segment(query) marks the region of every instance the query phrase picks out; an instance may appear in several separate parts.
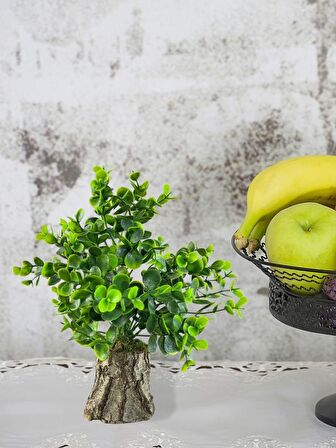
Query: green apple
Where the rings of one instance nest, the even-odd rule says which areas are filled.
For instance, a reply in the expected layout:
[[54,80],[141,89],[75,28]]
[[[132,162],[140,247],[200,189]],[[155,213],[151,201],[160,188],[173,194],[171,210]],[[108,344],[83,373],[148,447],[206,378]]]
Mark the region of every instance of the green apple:
[[[302,267],[326,270],[336,270],[336,211],[326,206],[311,202],[307,202],[288,207],[273,217],[266,231],[266,252],[270,262],[298,267]],[[274,269],[275,275],[293,291],[300,294],[307,295],[318,293],[321,289],[325,275],[317,273],[291,270]],[[297,276],[303,275],[314,276],[311,280],[304,276],[301,280]]]

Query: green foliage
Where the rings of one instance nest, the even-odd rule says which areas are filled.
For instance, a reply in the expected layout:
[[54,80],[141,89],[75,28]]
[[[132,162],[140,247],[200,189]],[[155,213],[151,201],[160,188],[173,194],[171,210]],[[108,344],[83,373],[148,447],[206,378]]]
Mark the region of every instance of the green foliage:
[[[138,336],[148,337],[148,350],[153,353],[158,348],[165,354],[180,354],[183,372],[196,363],[190,358],[192,350],[207,350],[208,342],[200,337],[210,321],[204,314],[211,315],[223,311],[241,317],[241,311],[247,300],[241,290],[235,286],[230,262],[225,260],[209,261],[214,249],[213,245],[202,248],[191,242],[174,253],[168,250],[168,245],[162,237],[154,238],[144,225],[153,218],[159,208],[173,199],[169,185],[165,184],[161,193],[157,198],[147,196],[148,182],[140,183],[140,173],[134,172],[129,176],[130,187],[122,186],[114,191],[109,185],[110,173],[98,166],[94,168],[95,177],[90,183],[92,192],[90,203],[96,215],[85,219],[84,210],[80,208],[72,218],[60,219],[60,230],[56,232],[45,224],[35,238],[55,246],[56,256],[46,262],[36,256],[32,262],[26,261],[12,269],[15,275],[32,277],[21,282],[26,285],[37,285],[42,277],[46,278],[55,296],[53,302],[59,314],[63,316],[62,331],[71,330],[73,340],[82,345],[92,348],[100,360],[107,359],[110,346],[120,339],[134,340]],[[141,273],[132,273],[141,268]]]

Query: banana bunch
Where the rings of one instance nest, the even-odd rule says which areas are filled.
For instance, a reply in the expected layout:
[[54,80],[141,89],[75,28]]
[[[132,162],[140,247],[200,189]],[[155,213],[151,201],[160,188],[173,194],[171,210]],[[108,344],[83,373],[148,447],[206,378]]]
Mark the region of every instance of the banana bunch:
[[254,178],[249,187],[247,195],[247,211],[242,224],[235,234],[235,242],[238,249],[246,248],[250,253],[258,249],[270,221],[279,211],[292,205],[305,202],[316,202],[328,206],[335,207],[336,203],[336,156],[330,155],[314,155],[294,158],[278,162],[262,171]]

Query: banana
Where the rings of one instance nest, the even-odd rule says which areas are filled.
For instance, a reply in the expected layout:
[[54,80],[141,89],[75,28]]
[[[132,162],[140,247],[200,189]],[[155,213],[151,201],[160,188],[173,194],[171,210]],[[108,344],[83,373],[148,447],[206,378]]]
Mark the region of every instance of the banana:
[[[252,181],[247,192],[247,211],[242,224],[235,234],[236,246],[240,249],[248,247],[251,240],[260,240],[264,232],[263,227],[281,210],[295,204],[310,201],[329,206],[335,206],[336,202],[336,156],[330,155],[311,155],[292,158],[279,162],[263,170]],[[254,249],[256,243],[251,242],[250,249]]]
[[257,222],[249,236],[249,240],[247,248],[248,253],[252,253],[256,251],[260,248],[260,243],[262,239],[265,234],[270,221],[268,217]]

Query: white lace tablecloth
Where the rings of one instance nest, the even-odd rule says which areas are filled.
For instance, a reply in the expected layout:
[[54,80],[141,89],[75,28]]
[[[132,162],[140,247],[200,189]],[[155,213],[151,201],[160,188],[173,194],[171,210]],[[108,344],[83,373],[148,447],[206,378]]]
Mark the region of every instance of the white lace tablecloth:
[[0,361],[0,448],[189,448],[193,447],[212,448],[336,448],[336,428],[330,427],[317,420],[314,415],[314,405],[321,397],[336,392],[336,363],[239,363],[235,362],[203,363],[187,373],[180,373],[178,364],[154,362],[152,367],[151,386],[155,400],[156,410],[154,417],[148,422],[122,425],[110,425],[98,422],[88,422],[82,417],[83,407],[92,384],[94,368],[93,363],[81,360],[57,358],[45,358],[20,361]]

